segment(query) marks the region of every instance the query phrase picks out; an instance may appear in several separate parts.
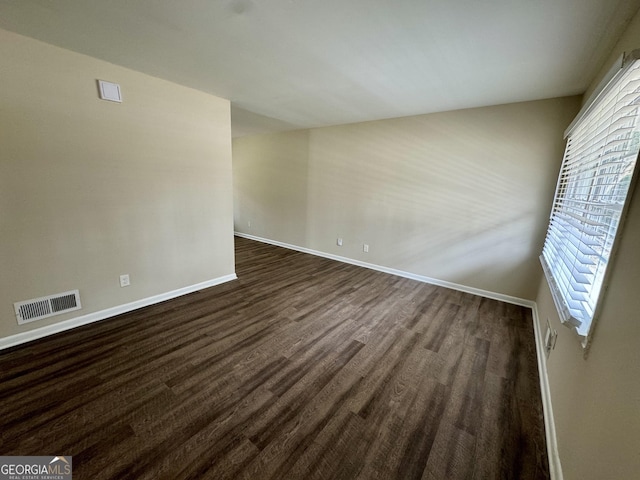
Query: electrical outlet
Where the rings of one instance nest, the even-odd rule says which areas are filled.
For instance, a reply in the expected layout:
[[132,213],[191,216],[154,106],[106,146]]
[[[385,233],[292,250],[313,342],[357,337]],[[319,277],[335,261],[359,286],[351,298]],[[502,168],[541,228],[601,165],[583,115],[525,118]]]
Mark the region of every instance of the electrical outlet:
[[337,239],[337,246],[342,246],[343,244],[343,239],[339,237]]
[[248,221],[247,224],[248,228],[251,228],[251,221]]
[[367,244],[363,244],[363,251],[364,253],[368,253],[369,251],[369,245]]
[[129,274],[123,274],[125,275],[120,275],[120,285],[121,287],[125,287],[130,285],[130,279]]

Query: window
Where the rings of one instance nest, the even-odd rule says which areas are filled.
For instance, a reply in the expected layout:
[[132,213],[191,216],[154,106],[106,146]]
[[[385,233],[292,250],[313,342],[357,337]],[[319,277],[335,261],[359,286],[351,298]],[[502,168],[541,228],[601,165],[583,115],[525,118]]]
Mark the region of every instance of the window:
[[640,60],[640,49],[620,59],[617,70],[592,102],[588,102],[565,133],[567,143],[558,181],[545,242],[540,259],[562,322],[574,328],[583,339],[584,347],[597,310],[616,236],[625,212],[640,144]]

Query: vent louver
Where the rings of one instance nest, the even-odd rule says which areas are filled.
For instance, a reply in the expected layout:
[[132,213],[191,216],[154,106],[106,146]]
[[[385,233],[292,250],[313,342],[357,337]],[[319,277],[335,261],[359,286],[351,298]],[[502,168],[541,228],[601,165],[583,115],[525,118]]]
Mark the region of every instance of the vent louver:
[[81,308],[80,298],[78,289],[54,295],[14,303],[14,306],[18,324],[22,324],[37,320],[72,311],[77,310]]

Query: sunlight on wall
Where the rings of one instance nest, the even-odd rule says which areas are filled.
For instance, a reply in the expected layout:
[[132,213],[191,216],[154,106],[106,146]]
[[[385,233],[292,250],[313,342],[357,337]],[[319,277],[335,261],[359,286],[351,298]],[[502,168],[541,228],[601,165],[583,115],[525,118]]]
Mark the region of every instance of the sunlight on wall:
[[[577,110],[579,98],[572,97],[308,130],[307,157],[299,143],[292,149],[293,136],[300,137],[302,132],[239,138],[234,141],[234,175],[236,179],[236,227],[238,231],[429,277],[526,299],[534,298],[539,277],[538,260],[563,149],[562,132]],[[300,191],[289,199],[300,205],[306,202],[304,220],[299,211],[293,216],[269,206],[275,203],[259,195],[267,178],[249,177],[252,169],[264,170],[278,156],[283,179],[270,176],[269,190],[281,191],[287,190],[286,173],[293,168],[298,174],[295,180],[306,184],[304,201]],[[246,212],[240,210],[252,197],[254,201],[254,228],[247,230]],[[267,233],[268,224],[286,225],[293,233],[274,237]],[[338,235],[345,240],[342,248],[335,245]],[[363,243],[370,245],[370,253],[363,253]]]

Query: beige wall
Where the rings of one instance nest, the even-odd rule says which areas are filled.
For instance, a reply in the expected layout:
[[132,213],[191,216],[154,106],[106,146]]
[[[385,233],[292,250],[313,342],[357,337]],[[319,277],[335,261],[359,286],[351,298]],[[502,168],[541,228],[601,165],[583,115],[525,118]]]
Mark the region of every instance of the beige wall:
[[[231,137],[228,101],[18,35],[0,30],[0,261],[0,338],[228,275],[234,272],[232,222]],[[13,302],[79,288],[84,309],[18,327],[13,309]],[[125,103],[119,104],[98,100],[96,78],[120,83]],[[130,273],[132,286],[119,288],[119,274]]]
[[[457,284],[526,299],[534,299],[540,275],[538,261],[563,147],[562,133],[578,109],[579,97],[570,97],[292,132],[234,139],[235,229],[241,232]],[[344,239],[343,247],[335,245],[338,235]],[[370,253],[363,253],[363,243],[370,244]]]
[[[547,317],[559,333],[556,345],[547,362],[547,368],[558,441],[558,448],[565,480],[631,479],[640,476],[640,294],[640,190],[636,188],[617,255],[612,265],[611,281],[594,332],[593,341],[586,360],[577,336],[571,331],[561,326],[546,281],[541,281],[536,302],[541,323],[545,325]],[[602,68],[601,76],[608,70],[613,62],[623,51],[640,48],[640,15],[637,15],[612,54],[609,63]]]
[[245,141],[233,141],[234,196],[235,230],[283,242],[301,246],[306,244],[309,137],[309,130],[245,137]]

